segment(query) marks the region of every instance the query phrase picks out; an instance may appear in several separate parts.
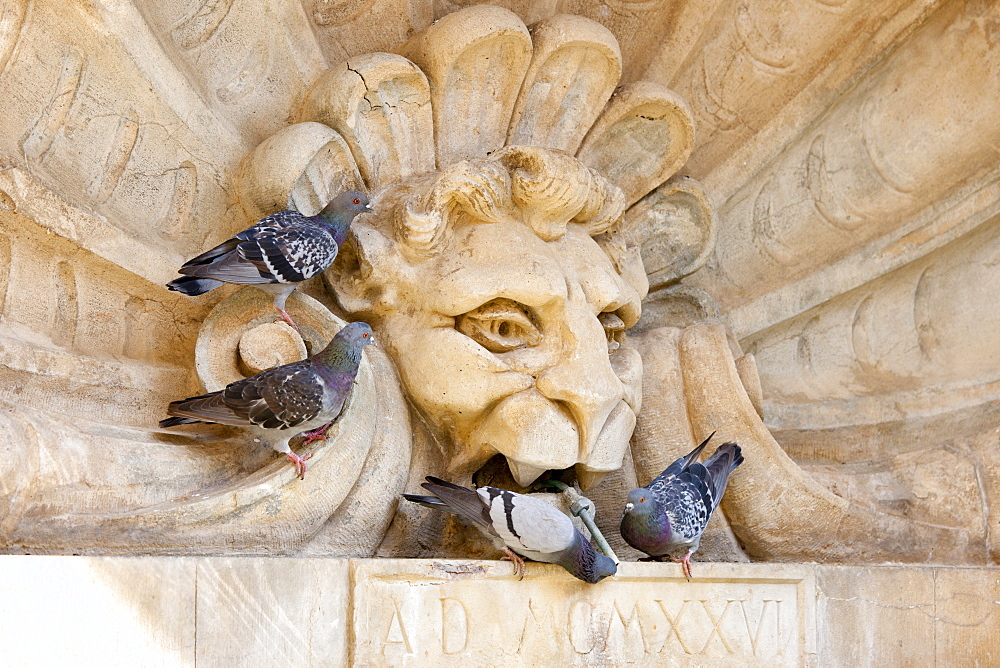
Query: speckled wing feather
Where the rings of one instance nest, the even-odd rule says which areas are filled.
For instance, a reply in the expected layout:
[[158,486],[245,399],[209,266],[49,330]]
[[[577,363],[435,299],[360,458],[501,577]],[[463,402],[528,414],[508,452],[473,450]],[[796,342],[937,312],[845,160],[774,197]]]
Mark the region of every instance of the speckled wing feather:
[[661,476],[654,480],[648,487],[654,497],[663,508],[670,521],[671,531],[677,536],[690,539],[700,535],[704,530],[715,504],[710,487],[706,480],[707,472],[702,464],[694,463],[688,469],[667,477]]
[[298,426],[316,418],[324,409],[324,383],[309,363],[286,365],[269,370],[250,378],[230,384],[222,392],[224,403],[249,423],[268,429],[286,429]]
[[[332,230],[308,219],[295,212],[286,211],[273,214],[259,223],[253,236],[241,242],[238,249],[240,255],[255,266],[262,274],[267,273],[277,282],[290,283],[303,281],[318,274],[329,266],[336,257],[339,249]],[[297,217],[293,226],[292,217]]]
[[301,282],[318,274],[329,266],[336,257],[339,248],[334,238],[333,230],[294,211],[282,211],[270,215],[226,242],[189,261],[179,270],[181,274],[245,284],[288,283]]
[[[223,390],[171,403],[169,411],[172,416],[237,426],[257,426],[269,429],[287,429],[301,425],[317,418],[324,409],[336,404],[343,405],[344,397],[325,397],[326,385],[308,361],[269,369],[255,376],[231,383]],[[179,423],[172,419],[169,424]]]
[[704,464],[694,461],[710,440],[712,435],[686,456],[678,459],[665,471],[651,482],[647,487],[664,509],[670,521],[671,529],[676,535],[691,539],[701,534],[707,525],[709,518],[718,505],[725,491],[729,475],[743,460],[739,446],[730,442],[722,444]]

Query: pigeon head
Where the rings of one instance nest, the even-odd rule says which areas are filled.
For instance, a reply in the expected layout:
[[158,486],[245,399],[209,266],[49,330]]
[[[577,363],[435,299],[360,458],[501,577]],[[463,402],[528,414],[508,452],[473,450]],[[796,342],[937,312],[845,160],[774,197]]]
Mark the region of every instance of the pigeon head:
[[338,195],[320,212],[320,216],[326,218],[335,230],[334,238],[338,245],[342,246],[347,236],[348,230],[354,218],[360,213],[375,213],[369,205],[369,198],[364,192],[349,190]]
[[332,199],[328,205],[323,209],[323,214],[329,216],[342,216],[345,212],[349,214],[348,218],[353,219],[353,217],[361,213],[368,213],[373,211],[369,204],[369,198],[365,193],[353,190],[349,190],[341,193]]
[[653,496],[650,490],[646,488],[637,488],[629,492],[624,511],[626,515],[633,514],[637,516],[647,516],[656,513],[660,511],[659,504]]
[[324,349],[314,357],[324,365],[334,367],[353,368],[355,373],[360,360],[363,348],[374,341],[372,329],[366,322],[353,322],[343,327]]
[[366,322],[356,322],[348,323],[344,328],[339,331],[334,340],[339,340],[344,347],[356,347],[359,349],[363,348],[374,341],[374,337],[372,329]]
[[595,553],[595,558],[593,566],[590,571],[590,577],[586,580],[590,583],[596,583],[608,576],[615,575],[617,571],[617,565],[612,559],[602,554]]
[[662,554],[662,550],[671,543],[673,536],[669,519],[661,504],[654,497],[648,488],[638,488],[629,492],[620,526],[620,532],[625,541],[630,545],[649,554]]
[[575,577],[590,584],[594,584],[609,576],[614,575],[617,571],[617,564],[610,558],[597,552],[589,542],[584,539],[582,535],[578,535],[576,548],[570,552],[574,555],[573,563],[563,564]]

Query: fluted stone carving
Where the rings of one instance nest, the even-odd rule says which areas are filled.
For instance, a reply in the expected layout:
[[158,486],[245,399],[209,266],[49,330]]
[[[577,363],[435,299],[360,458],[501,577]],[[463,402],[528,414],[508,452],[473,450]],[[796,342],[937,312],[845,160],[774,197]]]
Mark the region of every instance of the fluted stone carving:
[[[0,542],[6,550],[373,554],[403,555],[466,549],[461,535],[405,508],[391,527],[395,494],[427,472],[466,477],[510,469],[513,485],[570,466],[600,505],[599,521],[613,532],[616,500],[710,430],[741,441],[747,458],[723,505],[701,552],[724,557],[773,559],[995,561],[996,458],[988,434],[995,396],[992,289],[997,205],[997,9],[988,3],[812,2],[795,7],[763,2],[507,2],[498,7],[451,1],[149,3],[113,0],[80,7],[14,0],[0,19],[0,86],[16,93],[0,122],[0,289],[5,450],[0,492],[9,509],[0,522]],[[203,436],[163,436],[151,430],[167,402],[316,349],[346,317],[371,319],[382,347],[372,348],[347,416],[315,454],[304,482],[234,431],[211,427]],[[183,261],[278,208],[313,213],[345,186],[370,190],[378,215],[358,222],[335,267],[288,302],[305,338],[271,322],[253,289],[187,299],[159,288]]]

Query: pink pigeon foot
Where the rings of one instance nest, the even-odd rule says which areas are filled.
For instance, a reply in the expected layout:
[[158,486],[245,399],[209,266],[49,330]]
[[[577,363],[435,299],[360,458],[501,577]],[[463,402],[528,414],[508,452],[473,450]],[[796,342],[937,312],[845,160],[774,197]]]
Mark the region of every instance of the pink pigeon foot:
[[312,431],[306,432],[303,435],[303,440],[302,445],[308,445],[315,441],[327,439],[327,432],[333,423],[330,422]]
[[306,460],[310,459],[312,455],[308,454],[303,457],[301,457],[293,452],[289,452],[285,457],[294,464],[296,473],[300,479],[304,479],[304,475],[306,470]]
[[691,570],[690,559],[693,553],[688,551],[683,558],[679,559],[671,557],[671,561],[677,563],[681,563],[684,574],[687,580],[690,581],[692,576]]
[[282,320],[283,320],[287,323],[301,336],[301,332],[296,324],[285,310],[281,308],[278,308],[279,313],[280,312]]
[[513,563],[515,572],[519,580],[523,580],[525,572],[525,562],[523,558],[508,548],[505,547],[503,551],[505,555],[502,559],[511,561]]

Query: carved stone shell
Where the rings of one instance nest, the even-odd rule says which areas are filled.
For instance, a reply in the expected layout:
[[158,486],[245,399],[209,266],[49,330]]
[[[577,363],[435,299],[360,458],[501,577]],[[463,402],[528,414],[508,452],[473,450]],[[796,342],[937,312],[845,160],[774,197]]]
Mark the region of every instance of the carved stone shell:
[[[0,125],[0,276],[1,398],[0,549],[371,554],[392,514],[392,499],[404,484],[410,451],[387,445],[410,426],[377,419],[407,414],[393,386],[391,364],[376,351],[340,434],[316,451],[312,480],[291,484],[291,472],[228,430],[203,438],[165,437],[152,431],[166,403],[210,383],[193,372],[199,330],[220,297],[190,300],[161,288],[184,260],[238,231],[264,213],[292,205],[310,214],[343,186],[378,187],[513,144],[536,144],[571,152],[623,189],[629,206],[621,234],[640,252],[651,290],[632,338],[645,355],[647,376],[682,389],[646,397],[633,447],[640,483],[712,428],[744,445],[747,462],[733,479],[723,509],[750,556],[763,559],[997,561],[996,384],[1000,368],[997,293],[1000,66],[997,5],[832,2],[716,4],[613,1],[505,2],[509,9],[424,0],[155,2],[110,0],[69,7],[54,1],[11,0],[0,13],[0,86],[9,93]],[[321,305],[312,325],[318,341],[338,325]],[[345,519],[361,512],[375,529],[360,532]],[[304,318],[313,307],[304,295],[289,302]],[[263,316],[267,303],[246,303],[248,313]]]

